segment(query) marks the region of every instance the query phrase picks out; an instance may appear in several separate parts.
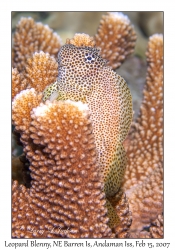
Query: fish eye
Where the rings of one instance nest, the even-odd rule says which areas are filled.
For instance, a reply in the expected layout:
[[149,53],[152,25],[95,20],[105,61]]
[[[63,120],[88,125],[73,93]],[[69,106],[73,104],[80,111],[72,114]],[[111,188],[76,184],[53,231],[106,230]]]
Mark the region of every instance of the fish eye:
[[86,53],[85,54],[85,62],[91,63],[95,61],[95,55],[94,54]]

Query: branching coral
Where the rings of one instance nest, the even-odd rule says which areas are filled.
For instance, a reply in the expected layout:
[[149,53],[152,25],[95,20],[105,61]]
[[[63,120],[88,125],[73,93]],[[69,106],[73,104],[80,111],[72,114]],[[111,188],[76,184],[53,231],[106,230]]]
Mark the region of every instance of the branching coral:
[[133,222],[131,227],[131,231],[135,232],[135,231],[139,232],[143,227],[149,226],[151,222],[157,218],[158,214],[161,214],[163,209],[163,35],[155,35],[150,38],[148,45],[147,56],[148,69],[147,74],[147,80],[144,92],[144,98],[142,103],[140,116],[137,121],[133,126],[129,135],[126,141],[126,146],[128,157],[128,164],[124,179],[124,187],[129,198],[130,208],[132,212]]
[[78,47],[82,47],[80,46],[85,47],[83,46],[91,47],[95,47],[95,43],[94,38],[89,36],[90,35],[84,34],[82,34],[76,33],[72,39],[68,39],[66,40],[66,44],[72,44]]
[[120,221],[120,223],[119,223],[112,228],[114,229],[112,229],[115,234],[117,238],[128,238],[130,237],[129,230],[130,227],[132,222],[132,217],[131,213],[129,209],[129,204],[125,194],[121,189],[115,196],[108,198],[111,204],[118,216]]
[[99,46],[102,50],[102,57],[108,60],[108,64],[114,69],[118,68],[121,64],[126,58],[129,55],[134,52],[133,51],[135,46],[136,36],[134,29],[129,20],[128,17],[119,12],[115,12],[117,13],[107,13],[109,14],[103,16],[98,29],[97,33],[95,37],[96,46]]
[[[107,211],[104,206],[105,202],[105,196],[102,190],[103,185],[96,162],[96,152],[92,130],[91,122],[87,110],[87,105],[70,101],[60,102],[49,103],[43,104],[32,110],[31,121],[28,121],[29,128],[25,140],[25,152],[31,164],[30,166],[32,181],[32,187],[28,190],[23,186],[18,186],[16,181],[13,185],[13,237],[68,237],[75,238],[79,237],[83,238],[90,237],[112,237],[111,229],[106,224],[108,220],[106,215]],[[14,105],[19,106],[16,102],[24,99],[24,95],[28,99],[28,92],[35,97],[35,92],[28,90],[22,95],[17,95],[14,101]],[[26,133],[26,126],[23,126],[23,121],[21,121],[20,128],[21,132]],[[14,123],[18,120],[18,116],[13,116]],[[16,110],[15,114],[21,111]],[[25,108],[25,105],[20,108]]]
[[[129,228],[132,222],[130,208],[133,213],[134,221],[131,226],[140,226],[136,217],[129,194],[134,195],[132,187],[140,192],[160,181],[162,177],[160,165],[155,163],[156,178],[146,178],[146,183],[142,177],[135,182],[130,178],[129,173],[133,177],[138,168],[134,168],[130,157],[123,187],[126,191],[128,199],[120,188],[125,171],[126,163],[126,155],[122,144],[128,132],[132,118],[132,101],[130,93],[125,81],[110,68],[117,68],[121,63],[133,50],[136,38],[135,33],[128,19],[120,13],[116,14],[110,13],[104,16],[97,33],[93,38],[85,34],[77,34],[71,39],[67,39],[66,45],[58,48],[58,64],[53,56],[55,42],[50,45],[53,49],[48,53],[41,51],[48,39],[42,39],[42,45],[30,54],[23,55],[24,50],[20,50],[20,56],[14,53],[14,64],[18,69],[13,69],[12,86],[13,101],[12,108],[13,113],[12,117],[16,132],[20,134],[20,139],[23,145],[26,158],[29,161],[32,181],[29,189],[15,181],[13,185],[13,237],[57,237],[79,238],[95,237],[116,237],[123,238],[130,237]],[[132,152],[140,147],[135,127],[142,127],[142,122],[148,132],[145,119],[140,118],[135,126],[133,126],[125,144],[128,151],[128,156],[132,157]],[[44,26],[38,26],[30,19],[20,21],[25,26],[29,34],[34,34],[36,29],[45,30]],[[159,81],[148,69],[148,87],[155,91],[151,81]],[[148,91],[145,91],[145,105],[142,109],[143,114],[147,114],[149,100]],[[17,37],[27,32],[17,30],[15,36],[14,51],[18,51],[18,42]],[[154,59],[150,56],[155,43],[149,43],[148,61]],[[30,35],[25,37],[29,46],[33,47]],[[34,36],[36,44],[40,44],[40,36]],[[161,142],[158,138],[160,148],[155,147],[155,153],[161,149]],[[137,148],[132,144],[131,139],[136,142]],[[149,158],[149,149],[145,156]],[[161,129],[161,120],[158,121]],[[150,67],[155,66],[151,62]],[[155,102],[153,94],[151,98]],[[162,115],[160,110],[158,117]],[[162,201],[156,200],[157,204]]]
[[51,55],[55,56],[56,57],[61,46],[61,41],[59,36],[50,29],[47,25],[43,25],[42,23],[35,23],[33,19],[31,18],[22,18],[18,24],[16,30],[14,37],[13,44],[13,67],[19,69],[17,70],[21,72],[24,69],[26,65],[27,59],[34,55],[33,54],[33,53],[43,51],[43,52],[47,52]]
[[163,238],[163,215],[161,214],[159,214],[156,220],[152,222],[150,229],[150,233],[152,238]]
[[58,64],[54,58],[47,53],[45,53],[41,51],[40,53],[35,53],[28,59],[26,63],[26,67],[23,71],[19,73],[17,69],[12,69],[12,98],[22,90],[29,88],[34,88],[38,92],[43,92],[46,87],[47,86],[53,82],[56,81],[58,74]]
[[23,79],[22,75],[20,74],[16,68],[12,68],[12,99],[21,91],[25,89],[26,89],[27,85],[26,79]]
[[54,57],[52,57],[47,53],[45,53],[41,51],[40,53],[35,53],[32,57],[28,59],[24,74],[24,76],[28,83],[27,88],[35,88],[37,91],[42,92],[45,88],[45,87],[49,85],[50,83],[55,81],[58,75],[58,65]]

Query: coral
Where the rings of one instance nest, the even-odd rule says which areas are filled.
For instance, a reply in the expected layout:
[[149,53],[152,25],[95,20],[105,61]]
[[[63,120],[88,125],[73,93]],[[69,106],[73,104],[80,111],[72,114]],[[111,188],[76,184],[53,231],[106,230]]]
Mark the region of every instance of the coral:
[[12,99],[14,98],[16,94],[17,94],[21,91],[25,89],[26,89],[27,85],[26,79],[23,79],[22,75],[20,74],[16,68],[12,68]]
[[129,229],[131,225],[132,221],[132,217],[131,213],[129,209],[129,205],[128,201],[124,192],[120,189],[118,193],[115,196],[108,198],[111,204],[114,209],[115,213],[117,214],[119,219],[119,223],[117,225],[116,222],[112,230],[115,234],[116,238],[129,238]]
[[95,43],[94,38],[89,36],[89,35],[82,33],[84,34],[80,33],[76,33],[72,39],[68,39],[66,40],[66,44],[70,44],[74,45],[78,47],[82,47],[80,46],[85,47],[83,46],[91,47],[95,47]]
[[152,238],[163,238],[163,215],[161,214],[159,214],[156,220],[152,222],[152,224],[150,228],[150,231]]
[[17,69],[12,69],[12,98],[14,98],[16,94],[20,93],[20,91],[27,89],[34,88],[38,92],[43,92],[46,87],[50,84],[57,80],[58,72],[58,64],[54,58],[55,57],[51,56],[47,53],[45,53],[41,51],[41,52],[37,53],[37,52],[33,54],[33,56],[27,60],[26,64],[26,68],[21,72],[19,73]]
[[133,27],[130,22],[130,21],[127,16],[122,13],[118,12],[112,12],[105,15],[103,16],[99,26],[98,29],[97,33],[95,36],[95,40],[96,46],[101,48],[101,53],[102,57],[108,60],[108,65],[110,65],[113,69],[118,68],[128,55],[130,55],[134,50],[136,38],[136,34]]
[[31,18],[21,18],[21,19],[16,28],[16,31],[14,35],[13,44],[13,68],[17,68],[19,72],[23,71],[26,65],[27,59],[31,57],[33,53],[43,51],[43,52],[47,52],[51,55],[55,56],[56,57],[61,46],[61,41],[59,36],[50,29],[47,25],[43,25],[42,23],[35,23],[33,19]]
[[[66,101],[64,102],[56,102],[50,103],[48,100],[45,105],[41,104],[32,111],[28,137],[26,141],[25,148],[26,155],[30,162],[30,166],[32,181],[32,188],[26,189],[23,185],[19,186],[16,180],[13,184],[13,201],[12,212],[13,220],[12,227],[13,231],[12,236],[17,238],[30,237],[42,238],[49,237],[55,238],[64,237],[75,238],[100,237],[113,237],[111,230],[107,225],[108,219],[106,215],[108,210],[104,207],[105,201],[105,195],[102,191],[103,184],[96,161],[96,151],[91,122],[89,118],[88,109],[87,105],[79,102]],[[14,100],[14,106],[19,99],[23,100],[25,97],[20,94]],[[24,126],[20,126],[21,131],[26,132],[24,120]],[[18,116],[14,116],[14,122],[18,121]],[[33,95],[35,99],[35,93],[31,91],[32,96]],[[26,99],[28,99],[28,94],[26,90]]]
[[133,237],[136,238],[163,238],[163,215],[161,214],[159,214],[156,219],[152,222],[149,228],[149,229],[137,232],[133,233],[132,231],[132,239]]
[[129,200],[133,221],[131,228],[131,232],[139,232],[144,227],[149,226],[152,221],[156,219],[157,215],[162,213],[163,207],[163,36],[157,34],[149,38],[147,54],[147,60],[148,66],[146,84],[144,91],[144,96],[139,117],[135,124],[134,123],[126,141],[126,147],[128,158],[128,164],[124,178],[124,183],[123,188],[125,188],[127,196]]
[[55,81],[56,81],[58,74],[58,64],[53,56],[51,56],[47,53],[45,53],[41,51],[42,52],[37,53],[37,52],[33,54],[33,56],[27,60],[27,64],[25,69],[24,76],[28,83],[27,88],[35,88],[36,91],[41,92],[51,83]]
[[[147,51],[148,65],[147,83],[144,93],[144,98],[139,119],[132,126],[129,134],[126,139],[132,118],[132,100],[130,92],[124,79],[111,69],[118,67],[128,55],[132,53],[134,47],[136,36],[128,18],[120,13],[108,13],[102,20],[97,33],[93,38],[85,34],[76,34],[72,39],[68,39],[65,45],[61,47],[57,44],[58,40],[50,30],[41,24],[37,24],[31,19],[22,19],[14,36],[13,64],[12,91],[13,96],[12,111],[12,119],[15,126],[15,133],[20,136],[24,154],[21,160],[27,166],[26,171],[30,170],[31,180],[30,186],[26,180],[27,189],[25,185],[19,185],[17,181],[13,181],[12,222],[12,236],[18,238],[61,238],[127,238],[136,235],[140,237],[160,237],[163,223],[154,222],[158,215],[162,213],[162,140],[163,136],[162,115],[163,106],[162,101],[162,38],[158,35],[151,37]],[[144,226],[150,226],[150,233],[142,230]],[[48,38],[43,35],[43,41],[39,40],[41,35],[47,33]],[[46,43],[50,51],[42,49]],[[58,63],[54,58],[58,51]],[[125,148],[128,156],[128,163],[127,165]],[[24,36],[27,42],[24,49]],[[121,184],[124,176],[124,181],[121,191]],[[49,39],[54,36],[52,44]],[[125,173],[126,163],[128,168]]]
[[23,144],[28,140],[29,136],[29,127],[31,119],[31,115],[30,114],[33,108],[38,106],[40,104],[42,96],[41,94],[37,94],[36,90],[32,88],[30,89],[24,90],[20,92],[20,93],[16,95],[12,103],[12,108],[13,112],[12,113],[12,119],[13,123],[15,126],[15,130],[19,133],[21,134],[21,139],[20,139]]

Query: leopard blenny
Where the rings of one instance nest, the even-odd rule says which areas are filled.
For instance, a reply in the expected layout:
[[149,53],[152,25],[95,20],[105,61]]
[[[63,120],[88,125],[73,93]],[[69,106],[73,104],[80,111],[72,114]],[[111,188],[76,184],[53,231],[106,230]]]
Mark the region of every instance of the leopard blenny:
[[132,99],[130,91],[124,79],[112,70],[110,67],[106,66],[106,61],[101,57],[99,48],[83,46],[78,47],[72,44],[65,44],[60,50],[58,56],[59,71],[58,76],[58,80],[54,83],[46,88],[43,95],[43,100],[51,99],[49,100],[65,100],[69,99],[75,101],[81,101],[88,104],[91,115],[98,157],[98,162],[104,181],[104,190],[107,197],[115,195],[119,189],[122,181],[126,165],[126,156],[123,145],[123,142],[129,130],[132,118]]

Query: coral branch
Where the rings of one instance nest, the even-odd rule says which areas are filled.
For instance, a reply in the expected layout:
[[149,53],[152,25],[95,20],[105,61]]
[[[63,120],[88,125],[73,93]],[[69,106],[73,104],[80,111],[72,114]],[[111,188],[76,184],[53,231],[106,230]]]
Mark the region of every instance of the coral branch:
[[132,26],[128,17],[119,12],[112,12],[105,15],[103,16],[101,21],[96,35],[95,36],[95,40],[96,46],[101,48],[101,53],[102,57],[108,60],[108,65],[110,65],[113,69],[118,68],[128,55],[130,55],[134,50],[136,38],[136,34]]
[[25,70],[24,76],[28,83],[27,87],[30,88],[35,88],[35,90],[39,92],[43,92],[46,87],[50,84],[56,81],[56,80],[58,76],[58,64],[53,56],[51,56],[47,53],[45,53],[41,51],[40,53],[34,53],[32,57],[27,60],[27,64]]
[[59,36],[55,33],[46,25],[44,25],[40,23],[35,23],[33,19],[31,18],[21,18],[21,19],[17,26],[16,31],[14,35],[13,61],[13,67],[18,69],[19,72],[23,71],[25,67],[28,58],[30,58],[33,54],[33,53],[42,51],[44,52],[48,52],[52,57],[52,55],[56,57],[61,46],[61,41]]
[[133,220],[131,230],[139,230],[144,226],[148,226],[157,216],[157,215],[162,213],[163,205],[162,207],[163,197],[163,35],[155,35],[150,38],[148,45],[147,56],[148,69],[147,72],[147,80],[144,92],[144,97],[139,118],[132,128],[131,132],[128,136],[126,146],[128,157],[128,164],[125,176],[124,187],[129,198],[130,206],[132,212]]
[[38,95],[34,88],[30,89],[29,89],[21,91],[20,93],[16,95],[12,103],[12,120],[16,130],[19,133],[24,133],[28,140],[30,121],[31,123],[31,117],[30,113],[33,108],[38,106],[40,104],[42,95],[40,94]]
[[120,191],[114,196],[109,198],[109,200],[118,216],[120,222],[113,228],[113,232],[115,233],[117,239],[118,238],[129,238],[129,229],[131,225],[132,221],[132,217],[131,213],[129,209],[129,204],[125,194],[122,190],[118,190]]
[[23,71],[23,72],[19,73],[17,69],[12,69],[12,98],[13,98],[21,91],[25,89],[28,89],[33,88],[38,92],[43,92],[46,87],[50,84],[56,81],[58,74],[58,64],[54,58],[55,57],[51,56],[47,53],[45,53],[41,51],[40,53],[34,53],[32,57],[27,60],[26,67]]
[[12,99],[17,95],[15,94],[21,93],[19,92],[25,89],[26,89],[27,85],[27,82],[25,78],[24,80],[22,76],[15,67],[14,70],[12,67]]
[[89,36],[89,35],[82,33],[76,33],[72,39],[68,39],[66,40],[66,44],[70,44],[74,45],[78,47],[85,46],[91,47],[95,47],[95,43],[94,38]]
[[152,237],[155,238],[163,238],[163,218],[162,214],[159,214],[157,218],[153,223],[152,221],[152,226],[150,228],[150,232]]
[[[101,57],[99,49],[95,48],[94,39],[85,34],[76,34],[72,39],[68,40],[66,45],[61,48],[58,55],[58,65],[53,57],[43,51],[32,53],[23,66],[20,76],[27,81],[26,90],[14,94],[13,109],[13,122],[16,127],[15,131],[21,134],[20,140],[23,144],[26,157],[30,163],[31,179],[31,188],[28,190],[14,183],[14,207],[14,214],[20,207],[18,196],[22,198],[24,205],[19,219],[15,213],[13,232],[16,237],[29,237],[31,226],[27,227],[25,213],[30,214],[35,232],[43,229],[43,225],[47,224],[47,231],[49,231],[48,223],[65,228],[65,224],[74,227],[74,233],[52,235],[48,232],[46,237],[101,237],[114,236],[108,226],[113,227],[119,223],[119,218],[109,201],[104,198],[104,191],[108,197],[116,194],[120,187],[126,164],[126,157],[122,143],[129,129],[132,117],[132,104],[130,92],[123,78],[118,75],[106,66],[106,61]],[[38,203],[44,206],[52,206],[48,201],[57,200],[57,195],[61,196],[65,202],[59,201],[57,212],[60,208],[60,204],[65,205],[69,195],[70,207],[76,201],[83,208],[77,208],[78,213],[81,214],[81,209],[87,213],[80,216],[70,223],[66,218],[73,219],[73,215],[68,213],[59,215],[49,210],[49,215],[42,210],[36,213],[43,213],[46,220],[35,215],[36,205]],[[87,128],[82,127],[84,135],[83,144],[80,148],[82,136],[78,126],[83,126],[83,121],[77,121],[80,114],[73,115],[75,111],[72,102],[59,102],[68,99],[75,101],[78,108],[84,113],[84,107],[89,107],[93,129],[93,136],[90,140],[88,149],[88,138],[90,133]],[[70,179],[71,167],[77,174],[76,180],[80,180],[81,174],[87,179],[81,182],[85,190],[81,197],[74,195],[74,186],[71,186]],[[86,151],[91,149],[97,158],[98,171],[87,165],[89,161],[95,162],[93,157],[86,159]],[[51,183],[50,176],[54,171],[58,170],[59,174],[54,174],[59,178],[67,178],[62,186],[55,187],[59,182]],[[44,190],[52,191],[52,195],[46,198],[47,204],[40,202],[37,195]],[[98,173],[98,182],[97,188],[101,190],[95,193],[93,198],[93,184],[89,183],[95,179]],[[41,93],[45,88],[43,101],[49,98],[51,102],[41,103]],[[90,202],[83,196],[92,195]],[[87,218],[83,219],[86,215],[93,217],[93,221]],[[30,18],[28,25],[24,22],[32,31]],[[95,204],[100,205],[99,210],[94,209]],[[33,233],[33,237],[39,237],[38,233]],[[21,34],[17,30],[15,38]],[[69,187],[68,195],[64,189]],[[79,174],[75,171],[81,167]],[[41,228],[36,227],[40,221]],[[75,130],[73,134],[69,126]],[[26,205],[27,199],[31,204]],[[92,191],[88,191],[88,184]],[[78,101],[82,101],[87,104],[82,104]],[[53,220],[54,216],[59,223]],[[41,177],[44,172],[46,177]],[[19,232],[22,227],[24,232]],[[70,166],[70,172],[67,171]]]
[[52,103],[48,102],[44,105],[42,104],[33,110],[32,115],[32,120],[30,128],[30,137],[36,146],[34,151],[30,145],[26,145],[27,157],[31,163],[30,167],[32,179],[32,187],[27,190],[23,185],[19,186],[15,181],[13,185],[13,237],[37,237],[41,238],[50,237],[54,238],[57,237],[81,238],[94,237],[114,237],[111,231],[107,224],[108,220],[107,215],[107,210],[104,206],[105,202],[105,195],[102,190],[103,186],[98,168],[96,164],[96,152],[91,123],[86,105],[70,101],[60,102],[56,101]]

